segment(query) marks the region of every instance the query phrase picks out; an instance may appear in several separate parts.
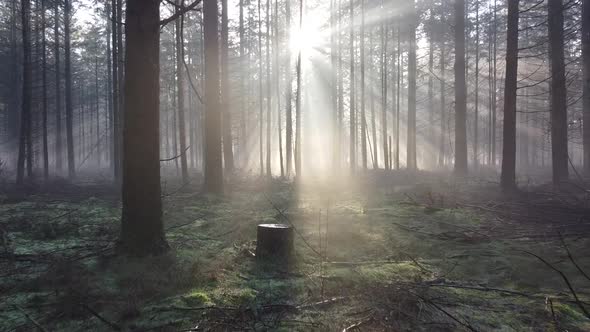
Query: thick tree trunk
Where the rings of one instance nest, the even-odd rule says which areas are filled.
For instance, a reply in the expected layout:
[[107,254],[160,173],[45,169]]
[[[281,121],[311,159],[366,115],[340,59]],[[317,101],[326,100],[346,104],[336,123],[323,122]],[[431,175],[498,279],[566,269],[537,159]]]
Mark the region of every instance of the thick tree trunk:
[[217,19],[218,15],[217,0],[208,0],[203,3],[204,31],[205,65],[205,164],[205,187],[207,192],[219,194],[223,193],[223,175],[221,142],[221,117],[219,95],[220,91],[219,66],[218,20]]
[[501,181],[501,186],[504,191],[513,191],[516,187],[515,177],[516,155],[516,116],[517,94],[518,53],[518,36],[519,14],[519,7],[518,0],[509,0],[508,7],[506,70],[504,105],[503,145],[503,151]]
[[567,115],[567,96],[565,74],[564,51],[564,13],[563,0],[548,0],[548,9],[549,51],[551,66],[551,134],[552,152],[553,184],[558,187],[562,182],[568,180],[568,138]]
[[125,119],[123,135],[123,176],[122,197],[123,205],[120,247],[124,252],[139,256],[162,253],[168,248],[164,235],[162,219],[160,176],[159,147],[159,39],[160,32],[159,17],[159,0],[127,0],[127,6],[125,30],[126,34],[125,79]]

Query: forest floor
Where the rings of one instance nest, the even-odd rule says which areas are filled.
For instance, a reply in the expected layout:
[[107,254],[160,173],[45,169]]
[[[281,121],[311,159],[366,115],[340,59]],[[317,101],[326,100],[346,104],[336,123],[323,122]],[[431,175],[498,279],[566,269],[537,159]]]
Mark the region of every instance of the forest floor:
[[[376,172],[356,181],[308,182],[296,186],[277,180],[263,184],[234,178],[224,198],[201,194],[196,186],[183,186],[170,182],[164,184],[165,229],[171,249],[167,255],[140,259],[118,256],[114,250],[119,227],[120,205],[115,186],[93,182],[69,184],[63,181],[34,189],[35,195],[7,188],[0,198],[0,331],[191,331],[204,330],[355,331],[493,331],[590,331],[590,322],[583,310],[590,310],[590,207],[588,194],[572,186],[570,193],[553,193],[548,186],[528,186],[525,192],[508,197],[499,192],[497,184],[474,179],[456,182],[446,174]],[[273,265],[255,262],[256,225],[265,222],[292,223],[296,229],[296,260],[289,265]]]

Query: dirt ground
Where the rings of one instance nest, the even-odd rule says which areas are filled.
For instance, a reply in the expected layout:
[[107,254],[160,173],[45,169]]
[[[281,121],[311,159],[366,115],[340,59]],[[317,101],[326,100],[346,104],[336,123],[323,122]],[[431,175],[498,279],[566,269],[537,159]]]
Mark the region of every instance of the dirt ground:
[[[171,250],[167,255],[139,259],[117,255],[115,244],[119,228],[120,205],[116,188],[106,182],[87,181],[70,184],[59,180],[43,187],[28,188],[33,194],[7,187],[0,197],[0,331],[112,331],[171,331],[244,330],[261,331],[590,331],[590,321],[584,311],[590,310],[590,201],[587,193],[574,186],[564,193],[554,193],[548,186],[529,184],[523,192],[506,197],[499,192],[495,183],[472,179],[457,181],[447,174],[373,172],[353,182],[339,179],[328,182],[312,179],[296,185],[278,180],[254,182],[237,177],[230,182],[225,197],[202,195],[198,185],[181,186],[170,179],[164,183],[165,228]],[[258,263],[254,256],[257,223],[291,223],[295,228],[296,260],[290,264]]]

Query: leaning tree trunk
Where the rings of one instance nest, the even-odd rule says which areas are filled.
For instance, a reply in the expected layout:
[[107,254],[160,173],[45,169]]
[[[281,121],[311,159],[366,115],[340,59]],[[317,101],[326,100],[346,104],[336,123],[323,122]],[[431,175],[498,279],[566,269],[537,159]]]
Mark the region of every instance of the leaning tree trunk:
[[514,190],[516,186],[515,177],[516,155],[516,115],[517,93],[518,48],[518,37],[519,7],[518,0],[509,0],[508,5],[508,19],[507,42],[506,65],[504,108],[503,147],[503,151],[501,181],[501,186],[504,191],[510,191]]
[[551,132],[553,176],[553,184],[558,187],[561,182],[568,180],[568,139],[567,116],[567,97],[565,73],[564,50],[563,42],[564,38],[564,17],[563,12],[564,8],[562,0],[548,0],[548,23],[550,48],[549,52],[551,64]]
[[125,92],[124,105],[125,119],[123,133],[123,173],[122,200],[123,204],[120,246],[124,252],[139,256],[162,253],[168,248],[164,235],[162,219],[159,150],[159,36],[160,32],[159,15],[159,0],[128,0],[127,5],[125,31],[126,35],[125,76]]

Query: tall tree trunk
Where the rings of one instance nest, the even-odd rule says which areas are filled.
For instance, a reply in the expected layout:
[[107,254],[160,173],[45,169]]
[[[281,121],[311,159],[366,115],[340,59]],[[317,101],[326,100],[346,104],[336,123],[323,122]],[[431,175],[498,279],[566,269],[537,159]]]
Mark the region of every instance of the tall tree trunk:
[[467,150],[466,127],[466,93],[465,70],[465,0],[456,0],[454,4],[455,6],[455,162],[454,169],[456,174],[461,176],[467,174]]
[[[23,73],[21,121],[19,143],[19,150],[17,164],[17,176],[16,183],[19,185],[23,184],[25,172],[25,161],[32,152],[30,149],[31,115],[32,83],[31,43],[30,34],[31,7],[30,0],[21,0],[21,21],[23,52]],[[30,173],[29,166],[27,162],[27,167]]]
[[417,169],[416,137],[416,73],[417,69],[416,60],[416,31],[417,19],[415,11],[415,1],[412,0],[411,7],[409,31],[409,41],[408,64],[408,106],[407,155],[407,168],[411,170]]
[[[300,179],[302,175],[301,162],[302,153],[301,148],[302,146],[301,141],[302,137],[301,132],[301,101],[302,85],[301,87],[302,73],[301,71],[302,53],[300,49],[298,53],[296,69],[296,83],[297,87],[296,98],[296,123],[295,162],[295,167],[296,177]],[[303,21],[303,0],[299,0],[299,28],[301,29]]]
[[279,55],[280,57],[279,40],[280,35],[279,32],[279,4],[278,0],[275,0],[274,13],[274,31],[273,46],[274,62],[273,67],[276,93],[277,107],[277,122],[278,138],[279,152],[280,170],[281,178],[283,178],[285,174],[284,165],[283,153],[282,132],[282,118],[281,114],[280,93],[280,68]]
[[246,102],[245,84],[246,74],[244,67],[246,63],[244,60],[246,42],[244,30],[244,0],[239,0],[239,67],[239,72],[240,88],[239,92],[240,106],[241,111],[240,116],[240,128],[238,146],[239,149],[237,153],[238,163],[238,167],[244,167],[244,160],[247,147],[246,122],[246,114],[248,106]]
[[[286,59],[285,61],[287,70],[286,71],[286,129],[286,144],[285,148],[286,162],[286,173],[287,177],[290,177],[292,172],[292,153],[293,148],[292,139],[293,132],[292,125],[292,87],[291,52],[287,51],[286,54]],[[291,15],[290,4],[291,0],[287,0],[285,4],[286,18],[286,31],[291,31]],[[289,33],[287,33],[288,39],[286,44],[288,45],[290,41]]]
[[364,0],[361,0],[361,14],[360,37],[360,58],[361,100],[361,153],[363,171],[367,169],[367,135],[366,131],[365,96],[365,9],[365,5]]
[[395,160],[395,169],[398,170],[400,169],[400,124],[401,102],[401,84],[403,64],[402,65],[403,56],[402,58],[401,35],[401,30],[400,23],[398,17],[397,32],[397,70],[397,80],[396,85],[397,89],[396,94],[396,124],[395,133],[396,137]]
[[582,0],[582,41],[583,63],[583,69],[584,73],[583,80],[583,132],[584,168],[584,173],[586,177],[590,177],[590,0]]
[[267,100],[266,98],[267,106],[266,129],[266,173],[268,177],[272,177],[271,160],[271,136],[272,118],[272,114],[271,109],[272,109],[271,72],[270,45],[271,34],[270,31],[270,19],[271,13],[270,4],[270,0],[266,0],[266,5],[266,65],[266,90]]
[[494,0],[493,7],[493,18],[492,45],[492,60],[493,66],[492,71],[492,106],[491,129],[491,149],[490,164],[495,167],[496,163],[496,143],[497,103],[497,26],[498,22],[497,15],[497,0]]
[[564,8],[562,0],[548,0],[548,13],[549,51],[551,66],[551,132],[552,154],[553,180],[554,185],[558,186],[564,181],[568,181],[568,140],[567,107],[567,96],[565,74],[564,51],[564,47],[563,43],[564,39]]
[[163,231],[161,196],[159,150],[159,37],[160,33],[159,16],[159,0],[127,0],[127,6],[125,30],[126,34],[125,79],[125,117],[123,141],[123,173],[122,200],[123,204],[120,247],[125,252],[140,256],[160,253],[168,248]]
[[46,45],[46,23],[45,0],[41,0],[41,23],[42,43],[41,47],[42,57],[41,72],[42,70],[42,118],[43,152],[43,167],[45,180],[47,180],[49,176],[49,163],[48,140],[48,115],[47,84],[47,68]]
[[480,47],[479,6],[479,0],[476,0],[476,29],[475,66],[475,103],[474,122],[473,157],[473,163],[475,168],[477,168],[479,164],[479,98],[479,79],[480,69],[479,65],[480,51]]
[[219,73],[219,54],[218,31],[218,15],[217,0],[208,0],[203,3],[205,63],[205,142],[205,187],[207,192],[219,194],[223,192],[223,175],[221,141],[221,117],[219,95],[220,84]]
[[349,154],[350,166],[352,172],[354,172],[356,168],[356,140],[357,126],[356,122],[355,99],[355,68],[354,51],[355,53],[354,44],[354,1],[350,0],[350,70],[350,101],[349,105],[350,121],[350,144],[349,148],[350,150]]
[[387,84],[387,49],[388,43],[387,28],[385,27],[386,21],[386,14],[383,9],[380,27],[381,43],[381,111],[382,143],[384,164],[384,168],[387,170],[391,169],[388,156],[389,154],[388,138],[387,117],[387,91],[388,93]]
[[446,114],[446,61],[445,57],[446,55],[444,35],[441,31],[440,48],[440,66],[440,114],[441,118],[440,125],[439,148],[439,154],[438,163],[439,167],[445,167],[446,151],[446,146],[445,142],[446,134],[446,121],[447,123]]
[[118,17],[117,6],[117,0],[112,0],[111,8],[112,12],[111,16],[112,32],[111,40],[112,42],[112,93],[113,95],[112,136],[113,153],[112,158],[113,176],[116,183],[120,182],[121,170],[120,136],[120,121],[121,117],[120,98],[119,61],[119,48],[117,36],[119,35],[119,25],[117,21]]
[[264,114],[264,106],[263,79],[262,81],[263,73],[262,48],[262,27],[261,4],[262,0],[258,0],[258,57],[259,67],[258,65],[259,73],[258,81],[259,85],[259,146],[260,168],[260,175],[262,176],[264,173],[264,154],[263,150],[264,144],[263,138]]
[[[180,155],[182,179],[183,183],[188,183],[188,168],[187,164],[185,118],[185,107],[184,72],[183,63],[184,53],[184,38],[183,33],[184,17],[175,20],[176,36],[176,77],[177,101],[178,123],[179,135]],[[184,0],[177,0],[176,3],[179,7],[175,7],[178,13],[180,7],[184,6]]]
[[59,172],[62,168],[63,155],[62,150],[62,138],[61,95],[61,74],[60,57],[59,18],[59,4],[55,2],[54,13],[54,44],[55,72],[55,115],[56,119],[55,142],[55,156],[56,170]]
[[428,71],[429,69],[428,78],[428,105],[429,129],[428,127],[429,134],[427,135],[428,145],[431,151],[426,152],[431,156],[427,158],[427,162],[429,167],[433,167],[435,163],[434,154],[434,148],[435,140],[434,131],[435,133],[434,124],[434,80],[433,78],[434,74],[433,70],[434,66],[434,47],[435,43],[434,36],[435,31],[434,22],[434,10],[430,8],[428,28],[429,46]]
[[513,191],[516,187],[515,177],[516,157],[516,116],[517,94],[518,53],[518,36],[519,14],[519,7],[518,0],[509,0],[508,5],[507,38],[506,69],[504,107],[503,146],[503,151],[501,181],[501,186],[504,191]]
[[66,114],[66,129],[67,147],[68,169],[68,175],[70,179],[74,178],[76,173],[75,164],[73,129],[73,110],[72,87],[71,51],[71,39],[70,35],[71,25],[71,0],[64,0],[64,19],[65,17],[64,30],[65,56],[65,92]]
[[224,164],[226,171],[230,173],[233,172],[234,167],[233,146],[232,132],[230,84],[229,73],[229,38],[228,15],[228,7],[227,0],[221,0],[222,4],[221,31],[221,102],[222,112],[223,148]]
[[95,59],[95,104],[96,108],[95,112],[96,118],[96,134],[95,132],[96,140],[96,152],[97,166],[100,170],[101,158],[101,147],[100,124],[100,108],[99,87],[98,64],[98,56]]
[[113,128],[113,121],[114,117],[113,108],[113,99],[112,82],[113,84],[112,68],[111,37],[112,31],[110,19],[111,11],[111,5],[109,1],[105,1],[105,12],[107,20],[106,25],[106,40],[105,42],[107,47],[106,51],[107,73],[107,89],[106,93],[107,101],[108,127],[108,158],[112,168],[114,152],[114,144],[113,137],[114,133]]

